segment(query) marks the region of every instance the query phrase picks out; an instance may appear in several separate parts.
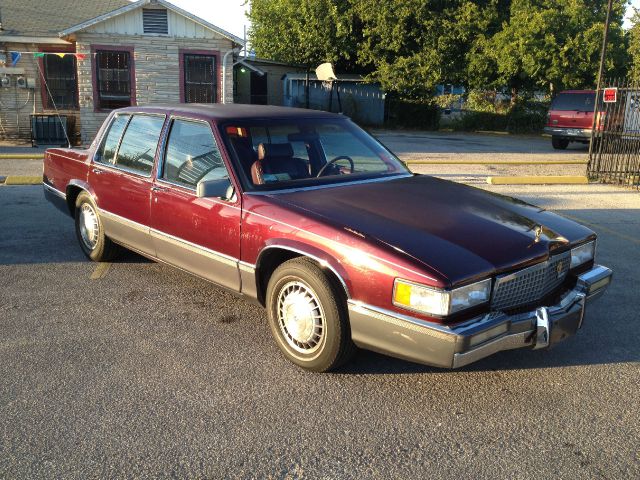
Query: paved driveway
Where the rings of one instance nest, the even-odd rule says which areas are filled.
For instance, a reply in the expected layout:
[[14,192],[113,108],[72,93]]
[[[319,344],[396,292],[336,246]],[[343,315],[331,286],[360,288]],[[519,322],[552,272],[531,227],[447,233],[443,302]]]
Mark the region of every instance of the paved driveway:
[[199,279],[131,254],[116,263],[97,266],[84,259],[75,239],[71,220],[44,203],[40,187],[0,187],[0,326],[0,478],[176,477],[181,478],[639,478],[640,398],[638,287],[640,280],[640,195],[607,187],[498,188],[590,223],[600,234],[598,261],[615,269],[613,288],[589,311],[583,331],[551,351],[508,351],[459,371],[438,370],[366,352],[360,353],[353,364],[335,374],[306,373],[284,360],[271,340],[263,311]]

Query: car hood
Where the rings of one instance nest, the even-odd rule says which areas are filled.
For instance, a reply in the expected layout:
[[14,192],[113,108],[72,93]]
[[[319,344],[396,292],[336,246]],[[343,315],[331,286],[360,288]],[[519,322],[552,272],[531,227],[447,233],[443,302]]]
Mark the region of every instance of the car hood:
[[587,228],[545,210],[512,198],[429,176],[416,175],[375,182],[357,183],[271,195],[274,200],[282,202],[295,209],[317,217],[340,228],[345,228],[390,247],[440,273],[451,286],[534,263],[548,257],[550,253],[566,250],[573,244],[594,236],[593,232]]

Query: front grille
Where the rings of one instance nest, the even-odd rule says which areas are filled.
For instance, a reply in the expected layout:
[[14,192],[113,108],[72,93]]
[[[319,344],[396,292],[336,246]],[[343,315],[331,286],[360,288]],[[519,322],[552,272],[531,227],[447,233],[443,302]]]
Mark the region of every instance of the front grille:
[[492,310],[502,310],[509,309],[539,301],[560,287],[567,275],[571,261],[570,252],[565,252],[551,257],[546,261],[518,271],[513,273],[497,276],[495,284],[491,304]]

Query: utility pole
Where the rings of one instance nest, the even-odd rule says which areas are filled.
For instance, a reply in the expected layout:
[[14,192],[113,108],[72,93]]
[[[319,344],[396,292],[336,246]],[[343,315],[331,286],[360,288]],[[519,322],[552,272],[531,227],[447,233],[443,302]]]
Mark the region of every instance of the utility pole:
[[596,130],[597,115],[599,106],[600,92],[602,85],[602,79],[604,72],[605,63],[611,17],[613,2],[613,0],[608,0],[607,12],[606,17],[602,46],[599,69],[597,80],[595,105],[594,106],[594,113],[592,123],[592,127],[591,140],[589,146],[589,169],[591,166],[594,141]]

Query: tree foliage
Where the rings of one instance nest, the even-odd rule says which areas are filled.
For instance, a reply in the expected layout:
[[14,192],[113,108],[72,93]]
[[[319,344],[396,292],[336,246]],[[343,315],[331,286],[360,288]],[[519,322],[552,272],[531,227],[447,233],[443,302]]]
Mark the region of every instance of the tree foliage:
[[[593,87],[597,75],[607,2],[599,0],[252,0],[250,40],[258,55],[313,67],[325,61],[338,62],[338,69],[368,73],[371,80],[379,81],[386,91],[407,98],[423,98],[431,95],[435,86],[442,83],[453,83],[481,89],[509,89],[513,92]],[[622,25],[627,0],[615,0],[606,70],[609,75],[623,73],[627,63],[626,38]]]
[[635,9],[631,21],[631,28],[629,31],[629,52],[632,61],[630,69],[631,78],[636,82],[640,82],[640,9]]

